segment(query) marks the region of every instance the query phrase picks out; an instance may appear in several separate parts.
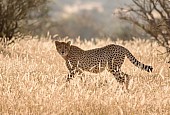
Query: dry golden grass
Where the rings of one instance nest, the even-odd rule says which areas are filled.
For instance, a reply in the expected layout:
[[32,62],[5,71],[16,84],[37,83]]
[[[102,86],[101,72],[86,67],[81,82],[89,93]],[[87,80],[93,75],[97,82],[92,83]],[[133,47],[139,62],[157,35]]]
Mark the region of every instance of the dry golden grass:
[[137,68],[126,59],[121,70],[131,75],[131,78],[129,88],[130,89],[129,93],[125,93],[120,90],[116,90],[117,86],[119,85],[111,74],[106,71],[99,74],[94,74],[86,72],[82,82],[78,76],[69,83],[66,83],[65,75],[67,76],[68,71],[64,63],[64,61],[56,51],[54,44],[51,40],[39,40],[33,39],[28,41],[24,40],[9,47],[5,54],[0,54],[0,114],[21,114],[25,115],[32,114],[72,114],[101,115],[105,114],[112,115],[132,115],[136,114],[143,115],[170,115],[170,72],[168,66],[164,61],[164,56],[160,55],[157,50],[164,52],[164,49],[153,42],[153,43],[144,40],[124,41],[119,40],[115,42],[110,40],[80,41],[78,38],[73,44],[85,49],[87,49],[104,46],[113,43],[123,45],[131,51],[137,59],[146,64],[154,66],[154,70],[152,73],[148,73]]

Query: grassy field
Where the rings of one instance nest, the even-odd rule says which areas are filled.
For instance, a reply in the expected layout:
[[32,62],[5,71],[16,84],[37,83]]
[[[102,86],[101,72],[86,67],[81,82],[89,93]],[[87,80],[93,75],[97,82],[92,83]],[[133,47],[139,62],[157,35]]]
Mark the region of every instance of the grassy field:
[[165,61],[165,55],[160,55],[160,51],[165,52],[164,48],[160,47],[157,43],[139,39],[132,41],[124,41],[118,40],[114,42],[108,39],[100,40],[82,41],[78,39],[72,43],[84,49],[88,49],[105,46],[112,43],[121,45],[129,49],[138,60],[148,65],[152,65],[154,69],[152,73],[148,73],[137,68],[126,59],[121,70],[130,75],[129,93],[124,93],[121,89],[117,89],[118,84],[112,75],[106,71],[99,74],[94,74],[86,72],[82,82],[78,76],[69,83],[66,83],[66,78],[68,71],[64,63],[64,61],[56,51],[54,43],[50,40],[41,39],[43,40],[30,39],[32,40],[24,40],[12,45],[7,49],[1,49],[0,60],[0,114],[17,114],[17,115],[21,114],[26,115],[30,114],[43,115],[49,114],[56,115],[54,114],[85,115],[156,115],[170,115],[170,72],[169,65]]

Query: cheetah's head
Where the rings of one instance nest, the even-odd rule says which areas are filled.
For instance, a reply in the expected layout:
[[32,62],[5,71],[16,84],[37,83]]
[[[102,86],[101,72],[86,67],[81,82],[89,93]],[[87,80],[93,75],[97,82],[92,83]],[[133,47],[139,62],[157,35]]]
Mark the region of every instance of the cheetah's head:
[[56,49],[58,52],[62,57],[66,57],[68,54],[70,50],[71,42],[71,41],[66,42],[68,43],[64,42],[55,41]]

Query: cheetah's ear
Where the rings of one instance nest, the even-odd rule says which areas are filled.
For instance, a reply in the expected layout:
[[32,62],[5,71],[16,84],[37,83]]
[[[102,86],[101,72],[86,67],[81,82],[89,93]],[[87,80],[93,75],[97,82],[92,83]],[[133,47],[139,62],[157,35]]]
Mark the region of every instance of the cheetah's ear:
[[67,44],[70,45],[71,45],[71,41],[68,41]]
[[55,42],[56,47],[60,42],[59,41],[55,41]]

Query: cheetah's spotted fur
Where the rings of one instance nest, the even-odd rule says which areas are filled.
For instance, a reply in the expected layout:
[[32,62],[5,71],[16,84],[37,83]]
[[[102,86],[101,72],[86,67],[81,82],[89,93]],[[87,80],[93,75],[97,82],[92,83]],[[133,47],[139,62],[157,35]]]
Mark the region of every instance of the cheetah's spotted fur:
[[[125,83],[127,89],[128,86],[129,78],[127,74],[122,72],[121,69],[121,67],[124,61],[125,57],[125,56],[136,66],[148,72],[152,72],[152,66],[145,65],[140,62],[131,54],[129,50],[121,46],[112,44],[110,45],[105,46],[101,48],[99,48],[88,50],[83,50],[76,46],[73,45],[72,46],[70,41],[66,43],[64,42],[55,41],[56,48],[59,54],[65,59],[66,63],[66,65],[70,73],[70,75],[68,75],[72,77],[76,74],[74,73],[82,73],[82,70],[91,72],[95,73],[102,72],[107,66],[107,70],[114,75],[117,81],[122,84],[123,83]],[[68,77],[69,80],[70,77]]]

